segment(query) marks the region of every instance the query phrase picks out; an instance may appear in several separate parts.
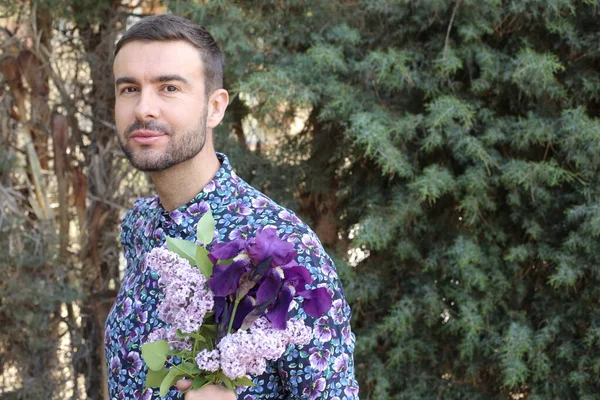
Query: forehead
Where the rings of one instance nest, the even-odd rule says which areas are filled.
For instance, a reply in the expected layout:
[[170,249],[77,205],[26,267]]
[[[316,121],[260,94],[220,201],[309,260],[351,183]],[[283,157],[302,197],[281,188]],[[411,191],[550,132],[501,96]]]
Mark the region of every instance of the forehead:
[[203,66],[199,50],[192,45],[185,41],[132,41],[124,45],[118,53],[114,61],[113,68],[115,79],[126,76],[135,78],[139,81],[150,80],[154,77],[163,75],[178,74],[190,79],[199,78],[203,75]]

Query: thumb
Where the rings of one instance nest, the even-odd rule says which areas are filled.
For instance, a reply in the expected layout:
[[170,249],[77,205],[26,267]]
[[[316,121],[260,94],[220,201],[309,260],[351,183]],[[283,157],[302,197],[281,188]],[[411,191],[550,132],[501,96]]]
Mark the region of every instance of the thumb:
[[178,381],[177,381],[176,385],[175,385],[179,391],[184,391],[190,388],[192,384],[192,381],[188,379],[182,379]]

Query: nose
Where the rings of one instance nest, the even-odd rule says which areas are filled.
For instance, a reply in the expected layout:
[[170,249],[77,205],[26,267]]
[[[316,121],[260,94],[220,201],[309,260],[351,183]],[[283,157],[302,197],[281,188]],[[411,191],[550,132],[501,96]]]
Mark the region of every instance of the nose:
[[147,90],[141,92],[140,96],[138,97],[139,101],[135,108],[135,114],[137,120],[142,121],[149,119],[159,119],[159,114],[158,99],[153,95],[152,91]]

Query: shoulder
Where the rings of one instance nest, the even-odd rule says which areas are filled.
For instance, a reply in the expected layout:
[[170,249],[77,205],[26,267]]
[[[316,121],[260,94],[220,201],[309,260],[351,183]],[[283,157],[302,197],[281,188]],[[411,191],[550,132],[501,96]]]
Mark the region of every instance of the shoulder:
[[291,231],[305,232],[311,229],[291,210],[279,204],[275,201],[237,176],[235,176],[239,188],[241,188],[237,201],[242,201],[248,206],[250,211],[257,216],[264,218],[268,218],[272,224],[276,224],[278,228],[284,227]]

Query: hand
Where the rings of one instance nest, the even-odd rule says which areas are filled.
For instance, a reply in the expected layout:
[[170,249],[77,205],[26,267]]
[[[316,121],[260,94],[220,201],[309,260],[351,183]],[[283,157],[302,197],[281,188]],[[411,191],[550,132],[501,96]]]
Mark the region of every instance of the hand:
[[[236,400],[237,396],[230,390],[218,385],[207,385],[198,390],[191,390],[185,393],[185,400]],[[193,381],[189,380],[182,379],[177,382],[176,386],[180,391],[184,391],[191,387]]]

